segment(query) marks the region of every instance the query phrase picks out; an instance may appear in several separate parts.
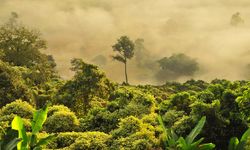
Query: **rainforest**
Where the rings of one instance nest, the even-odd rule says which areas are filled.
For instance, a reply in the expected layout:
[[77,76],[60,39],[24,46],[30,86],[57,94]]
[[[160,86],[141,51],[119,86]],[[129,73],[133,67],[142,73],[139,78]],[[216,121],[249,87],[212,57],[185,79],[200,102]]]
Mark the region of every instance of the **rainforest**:
[[[123,2],[87,0],[81,2],[77,0],[70,1],[64,0],[57,3],[45,0],[44,2],[27,0],[11,1],[0,0],[0,75],[0,150],[250,150],[250,60],[248,38],[250,31],[247,23],[248,9],[247,1],[236,3],[223,0],[216,3],[206,1],[199,3],[193,0],[189,3],[169,0],[165,2],[147,0],[143,2],[134,2],[127,0]],[[208,10],[212,10],[228,14],[228,18],[220,19],[221,15],[212,21],[204,18]],[[163,11],[162,5],[166,5],[171,9],[164,14],[168,17],[160,27],[160,21],[165,17],[156,10]],[[133,12],[135,8],[143,8],[140,13],[130,16],[126,10]],[[155,17],[149,26],[150,19],[142,15]],[[152,8],[152,14],[150,14],[146,8]],[[234,10],[241,9],[245,14]],[[199,19],[201,22],[191,22]],[[40,8],[37,12],[34,7]],[[47,13],[47,18],[42,13]],[[19,4],[25,4],[23,8]],[[113,19],[108,18],[109,14]],[[49,18],[54,15],[54,19]],[[82,17],[83,21],[78,21]],[[38,17],[40,21],[35,21]]]

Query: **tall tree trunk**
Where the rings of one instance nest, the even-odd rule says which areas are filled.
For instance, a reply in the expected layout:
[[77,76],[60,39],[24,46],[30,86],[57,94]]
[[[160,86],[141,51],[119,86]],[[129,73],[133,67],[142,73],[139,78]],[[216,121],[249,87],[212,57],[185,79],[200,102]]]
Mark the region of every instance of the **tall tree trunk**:
[[127,61],[125,57],[125,73],[126,83],[128,86],[128,82],[127,69]]

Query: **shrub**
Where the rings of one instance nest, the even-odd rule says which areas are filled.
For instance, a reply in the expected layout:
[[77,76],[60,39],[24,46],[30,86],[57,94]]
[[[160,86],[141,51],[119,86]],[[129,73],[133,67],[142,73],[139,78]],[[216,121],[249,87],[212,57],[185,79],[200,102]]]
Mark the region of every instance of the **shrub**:
[[183,116],[183,117],[179,119],[179,120],[174,123],[173,127],[172,127],[175,132],[179,135],[187,135],[192,129],[194,125],[194,120],[189,116]]
[[13,102],[8,104],[2,108],[0,115],[2,116],[14,114],[20,116],[20,117],[29,119],[33,117],[34,108],[28,103],[24,101],[18,100],[17,100]]
[[1,61],[3,60],[1,58],[0,65],[0,108],[11,102],[15,101],[17,99],[21,99],[27,101],[31,100],[33,98],[31,92],[22,76],[23,73],[22,68],[24,67],[12,66],[9,64]]
[[223,93],[225,89],[224,88],[221,84],[210,84],[207,89],[213,93],[215,97],[215,99],[221,99]]
[[239,96],[236,100],[237,103],[241,112],[243,113],[245,118],[248,120],[250,120],[249,115],[250,117],[250,108],[249,110],[250,106],[250,100],[249,102],[250,96],[250,89],[244,91],[242,96]]
[[138,131],[133,134],[128,135],[130,136],[124,137],[120,137],[116,139],[114,139],[112,144],[110,148],[110,149],[115,150],[119,149],[130,150],[150,150],[155,148],[159,148],[159,140],[155,137],[155,133],[151,131],[146,129],[146,128],[141,129],[143,130]]
[[71,150],[107,150],[108,148],[108,142],[111,137],[110,135],[100,132],[85,132],[87,133],[83,133],[78,139],[76,139],[75,143],[74,143],[68,148]]
[[[128,87],[120,87],[120,88],[116,90],[110,95],[110,99],[111,101],[115,101],[117,102],[120,109],[124,108],[130,104],[131,103],[134,105],[139,105],[144,106],[148,109],[146,109],[140,114],[150,113],[150,111],[154,111],[151,109],[154,109],[154,104],[155,98],[150,94],[144,92],[136,88]],[[132,115],[134,114],[129,114]]]
[[63,133],[59,133],[55,138],[50,144],[48,144],[47,148],[54,149],[56,149],[68,147],[72,144],[75,143],[76,139],[82,136],[82,134],[85,134],[81,132],[65,132]]
[[146,115],[142,118],[142,122],[145,123],[149,124],[153,126],[157,126],[158,124],[157,119],[158,115],[156,113],[152,113],[148,115]]
[[159,109],[160,113],[163,114],[169,110],[169,109],[173,109],[177,111],[183,111],[187,114],[188,114],[192,111],[191,110],[189,106],[191,104],[196,100],[196,98],[195,96],[191,96],[191,94],[187,92],[179,92],[179,93],[171,95],[169,100],[166,100],[161,103]]
[[115,130],[112,132],[113,138],[124,137],[128,136],[132,134],[136,133],[136,132],[141,130],[142,122],[137,118],[133,116],[129,116],[129,117],[122,119],[121,120],[119,124],[119,128]]
[[19,100],[13,101],[15,102],[10,103],[3,107],[0,113],[0,126],[4,129],[5,129],[9,126],[11,122],[14,118],[17,115],[23,117],[24,125],[27,131],[31,131],[31,123],[30,119],[31,119],[33,115],[34,109],[31,105],[24,101]]
[[202,101],[206,103],[211,103],[214,99],[215,101],[215,97],[214,94],[210,91],[207,90],[200,92],[197,94],[197,98]]
[[53,106],[48,108],[48,117],[52,116],[55,112],[61,111],[65,111],[70,112],[71,110],[67,107],[63,105],[55,105]]
[[80,119],[80,127],[79,131],[99,131],[107,133],[116,128],[119,121],[118,120],[120,117],[118,113],[116,112],[110,113],[112,112],[107,111],[107,109],[103,108],[94,108],[90,110],[86,116],[86,117]]
[[173,126],[175,122],[182,118],[182,117],[184,114],[184,112],[182,111],[170,110],[168,111],[164,114],[162,118],[164,123],[167,128],[168,126],[168,128]]
[[129,116],[129,117],[122,119],[121,120],[119,124],[119,128],[111,132],[112,136],[112,142],[111,147],[110,149],[114,150],[118,149],[135,150],[147,150],[155,148],[159,145],[159,141],[155,135],[158,134],[155,132],[158,132],[156,128],[150,124],[144,123],[140,120],[137,118],[133,116]]
[[87,115],[81,119],[80,131],[101,131],[107,133],[111,132],[110,131],[115,129],[118,125],[119,119],[121,119],[130,116],[134,116],[140,118],[144,117],[145,115],[149,114],[155,110],[155,100],[153,96],[149,94],[145,93],[144,93],[138,89],[133,87],[120,87],[120,88],[114,91],[110,97],[110,100],[107,104],[106,108],[101,107],[97,107],[90,109]]
[[46,131],[51,133],[52,132],[64,132],[73,131],[79,125],[79,121],[76,116],[73,112],[61,111],[57,111],[59,112],[55,112],[52,116],[48,117],[47,121],[45,123],[45,129]]

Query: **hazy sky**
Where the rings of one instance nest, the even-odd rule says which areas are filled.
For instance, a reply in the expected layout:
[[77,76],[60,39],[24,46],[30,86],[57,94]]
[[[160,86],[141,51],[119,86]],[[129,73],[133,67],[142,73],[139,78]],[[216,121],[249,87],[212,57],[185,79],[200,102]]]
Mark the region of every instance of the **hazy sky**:
[[[113,54],[111,46],[116,42],[116,39],[123,35],[127,35],[132,39],[143,38],[145,41],[145,46],[148,51],[147,56],[152,60],[156,60],[174,53],[184,53],[195,58],[199,62],[201,70],[195,74],[193,78],[198,79],[210,80],[214,78],[224,78],[233,80],[242,79],[247,79],[246,66],[250,61],[250,24],[248,18],[250,18],[250,0],[190,0],[186,1],[182,0],[43,0],[0,0],[0,22],[3,23],[9,18],[11,12],[14,11],[18,13],[23,24],[40,30],[43,36],[48,42],[48,50],[45,52],[53,55],[56,60],[60,74],[65,78],[70,78],[72,74],[69,70],[70,64],[70,59],[75,57],[84,59],[85,61],[95,63],[102,63],[101,67],[109,77],[116,81],[120,81],[124,80],[123,65],[112,60],[110,56]],[[132,83],[155,83],[154,75],[154,71],[149,69],[136,67],[136,61],[132,60],[129,64],[129,76]],[[243,26],[234,27],[230,25],[231,15],[239,11],[245,22]],[[189,77],[180,80],[188,79]]]

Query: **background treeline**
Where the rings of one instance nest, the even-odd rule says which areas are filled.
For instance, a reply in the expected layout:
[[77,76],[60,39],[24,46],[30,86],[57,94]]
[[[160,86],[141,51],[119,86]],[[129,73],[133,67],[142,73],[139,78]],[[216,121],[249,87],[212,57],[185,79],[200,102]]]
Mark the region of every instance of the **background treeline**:
[[[97,66],[87,63],[80,59],[74,59],[71,61],[72,69],[75,73],[72,79],[68,80],[62,80],[55,70],[56,64],[52,56],[41,53],[41,49],[46,49],[46,41],[43,40],[38,32],[30,29],[16,22],[14,13],[11,20],[0,27],[0,47],[1,51],[0,70],[0,125],[3,131],[9,127],[11,122],[16,115],[20,116],[23,120],[27,131],[31,131],[31,122],[34,111],[41,108],[46,104],[50,104],[48,111],[48,117],[40,134],[39,138],[45,137],[50,134],[57,133],[55,140],[44,147],[44,149],[82,149],[87,150],[100,149],[113,149],[142,150],[151,149],[160,150],[165,148],[162,142],[163,132],[158,120],[158,115],[162,116],[162,120],[166,127],[174,130],[177,135],[186,137],[202,117],[206,116],[207,120],[203,129],[199,136],[205,138],[204,142],[213,142],[218,150],[226,150],[231,137],[240,137],[248,129],[250,120],[250,81],[232,81],[216,79],[209,83],[201,80],[189,80],[184,83],[170,82],[160,86],[146,85],[142,85],[134,86],[125,84],[123,85],[110,81],[106,76]],[[163,72],[169,72],[169,69],[177,69],[176,74],[183,68],[171,68],[167,65],[173,63],[179,58],[183,58],[188,61],[190,59],[183,55],[174,55],[169,58],[164,58],[160,61],[162,65]],[[246,144],[245,149],[250,149]]]

